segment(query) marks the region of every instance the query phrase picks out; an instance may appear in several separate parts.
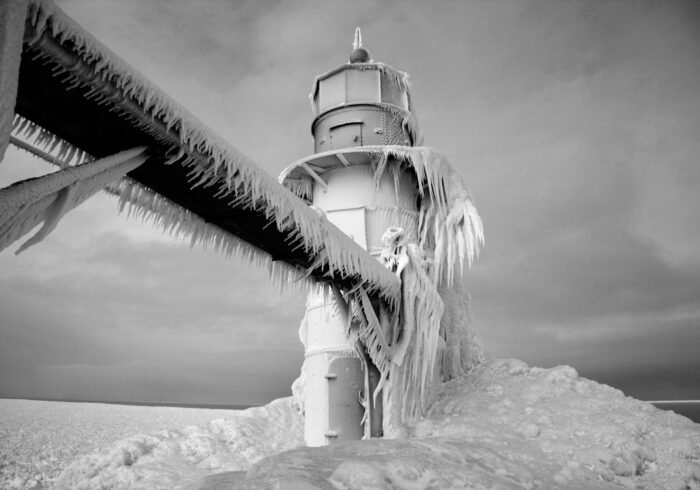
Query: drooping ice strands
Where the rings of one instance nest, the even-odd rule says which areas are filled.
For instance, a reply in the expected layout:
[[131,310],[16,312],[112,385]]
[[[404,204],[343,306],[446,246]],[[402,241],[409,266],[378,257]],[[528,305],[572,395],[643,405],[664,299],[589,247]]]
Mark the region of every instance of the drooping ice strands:
[[[444,155],[430,147],[409,147],[394,145],[366,146],[341,150],[336,153],[367,151],[374,155],[375,181],[378,185],[385,172],[390,172],[396,182],[400,172],[407,170],[415,174],[421,199],[419,211],[419,246],[426,250],[433,250],[433,279],[438,286],[452,284],[455,270],[463,270],[465,263],[470,267],[484,244],[483,224],[469,192],[461,177],[452,167]],[[300,197],[310,200],[311,182],[301,167],[302,161],[285,168],[278,180]]]
[[[51,68],[53,76],[61,78],[67,90],[80,91],[85,98],[96,102],[151,136],[173,160],[172,164],[188,168],[191,185],[214,188],[217,197],[229,199],[232,204],[261,212],[271,224],[287,235],[289,247],[301,249],[315,261],[314,266],[327,273],[329,279],[338,276],[362,283],[369,292],[378,294],[394,305],[398,300],[398,281],[332,225],[324,222],[249,160],[203,125],[183,108],[112,53],[49,1],[37,0],[29,3],[29,27],[24,38],[37,58]],[[256,261],[267,265],[275,277],[296,281],[301,274],[298,268],[274,261],[265,253],[234,238],[232,234],[216,228],[209,229],[196,218],[177,228],[189,234],[193,243],[206,242],[226,251],[242,250]],[[172,226],[183,214],[181,208],[165,211],[168,200],[158,199],[157,212],[167,216],[161,220]],[[41,139],[35,143],[50,151],[57,140],[40,133]],[[18,119],[23,131],[38,131],[32,124]],[[67,55],[55,47],[56,43],[69,46],[72,54]],[[68,157],[61,141],[58,151]],[[137,194],[143,195],[148,192],[141,188]]]
[[[390,312],[380,306],[378,313],[374,311],[367,296],[360,288],[352,293],[349,298],[355,326],[348,325],[348,334],[352,344],[358,338],[381,373],[381,381],[374,395],[384,390],[384,436],[396,437],[402,434],[402,425],[421,415],[428,404],[431,386],[436,382],[434,368],[438,362],[440,377],[448,379],[461,375],[481,359],[479,348],[468,325],[468,299],[461,297],[467,294],[455,281],[455,273],[472,264],[484,242],[483,225],[464,183],[443,155],[431,148],[389,145],[354,147],[315,155],[319,160],[339,153],[344,158],[361,153],[370,155],[375,188],[379,188],[382,177],[388,174],[392,177],[397,200],[401,173],[412,173],[415,177],[419,198],[417,230],[403,230],[403,226],[415,227],[412,217],[403,218],[398,208],[369,206],[370,211],[387,213],[388,220],[397,226],[395,237],[388,237],[382,256],[383,262],[401,278],[402,290],[400,308]],[[279,182],[292,188],[304,199],[311,201],[312,184],[303,160],[283,170]],[[446,310],[451,324],[446,326],[441,320]],[[449,304],[444,304],[442,294],[449,298]],[[456,288],[456,294],[449,293]]]

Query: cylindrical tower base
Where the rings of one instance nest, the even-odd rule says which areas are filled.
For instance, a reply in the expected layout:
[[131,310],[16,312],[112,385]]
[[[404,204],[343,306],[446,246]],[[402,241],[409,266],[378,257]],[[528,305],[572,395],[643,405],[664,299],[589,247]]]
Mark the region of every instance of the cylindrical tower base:
[[306,348],[304,370],[305,375],[304,382],[305,438],[308,446],[325,446],[340,441],[361,439],[363,435],[362,419],[365,412],[360,400],[364,385],[364,378],[361,361],[354,349],[347,339],[344,322],[341,318],[333,299],[325,296],[320,292],[313,292],[308,297],[305,329],[303,340]]
[[[304,383],[305,439],[308,446],[330,445],[337,441],[361,439],[365,433],[362,422],[366,410],[361,401],[373,396],[365,387],[365,373],[363,361],[347,337],[345,321],[341,317],[333,295],[325,296],[320,292],[313,292],[308,298],[305,325],[302,340],[305,346]],[[417,217],[414,180],[409,174],[401,174],[397,180],[387,171],[376,183],[370,160],[363,164],[332,168],[322,174],[326,187],[314,187],[313,204],[323,210],[327,218],[364,248],[377,256],[381,249],[381,237],[387,228],[399,226],[405,229],[409,237],[415,240],[417,232]]]

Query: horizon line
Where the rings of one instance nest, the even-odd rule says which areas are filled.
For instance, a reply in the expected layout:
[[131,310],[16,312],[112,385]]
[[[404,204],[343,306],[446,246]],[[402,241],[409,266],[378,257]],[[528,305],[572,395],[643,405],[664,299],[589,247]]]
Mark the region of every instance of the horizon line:
[[[197,409],[197,405],[203,405],[227,407],[227,406],[252,407],[262,406],[258,404],[230,403],[209,403],[205,402],[201,403],[177,402],[169,402],[147,401],[142,400],[136,401],[122,401],[92,400],[79,399],[59,398],[39,398],[17,397],[0,395],[0,399],[39,401],[76,403],[116,404],[137,405],[143,404],[173,406],[181,405],[190,406]],[[180,407],[184,408],[188,407]]]
[[648,403],[700,403],[700,400],[649,400]]

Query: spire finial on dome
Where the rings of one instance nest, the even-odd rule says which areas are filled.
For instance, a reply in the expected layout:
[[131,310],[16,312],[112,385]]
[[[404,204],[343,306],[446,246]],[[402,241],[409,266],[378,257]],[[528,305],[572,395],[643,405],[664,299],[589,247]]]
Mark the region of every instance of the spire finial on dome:
[[362,47],[362,37],[360,27],[356,27],[355,32],[353,44],[353,50],[350,56],[350,63],[368,63],[371,59],[370,55],[368,51]]
[[362,39],[361,30],[359,26],[355,28],[355,31],[353,45],[353,50],[355,50],[359,48],[362,48]]

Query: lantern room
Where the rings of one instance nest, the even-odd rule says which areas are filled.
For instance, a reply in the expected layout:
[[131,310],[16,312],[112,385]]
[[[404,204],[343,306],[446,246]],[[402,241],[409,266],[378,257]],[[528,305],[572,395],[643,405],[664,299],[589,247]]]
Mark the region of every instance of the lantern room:
[[408,75],[385,64],[371,60],[369,54],[361,45],[360,33],[358,29],[349,62],[317,77],[310,95],[314,117],[312,128],[316,153],[357,146],[380,145],[394,145],[411,146],[419,143],[411,110]]

